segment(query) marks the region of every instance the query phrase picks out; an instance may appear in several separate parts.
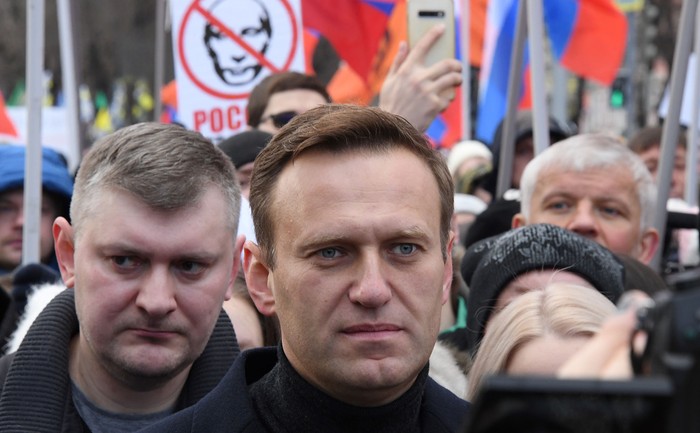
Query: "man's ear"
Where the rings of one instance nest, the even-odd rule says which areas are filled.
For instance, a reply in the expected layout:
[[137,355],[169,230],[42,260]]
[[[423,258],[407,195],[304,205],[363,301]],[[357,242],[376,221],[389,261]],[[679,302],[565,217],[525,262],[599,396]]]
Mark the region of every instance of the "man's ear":
[[444,305],[450,299],[452,286],[453,276],[453,265],[452,252],[454,244],[455,238],[455,232],[451,231],[450,232],[446,250],[446,256],[443,279],[443,283],[442,304]]
[[263,260],[262,253],[258,245],[251,241],[246,241],[244,245],[244,267],[247,286],[250,296],[259,312],[266,316],[272,316],[275,312],[275,301],[273,292],[273,288],[269,287],[271,280],[271,271]]
[[658,231],[654,228],[649,228],[645,230],[641,237],[638,253],[636,256],[637,260],[643,263],[648,265],[650,264],[659,245],[660,239]]
[[74,229],[66,219],[62,217],[58,217],[54,222],[52,229],[54,241],[55,252],[63,282],[66,286],[70,288],[74,287],[75,279],[75,254]]
[[527,221],[525,217],[522,213],[518,213],[514,215],[512,219],[511,228],[515,228],[522,227],[526,225],[527,225]]

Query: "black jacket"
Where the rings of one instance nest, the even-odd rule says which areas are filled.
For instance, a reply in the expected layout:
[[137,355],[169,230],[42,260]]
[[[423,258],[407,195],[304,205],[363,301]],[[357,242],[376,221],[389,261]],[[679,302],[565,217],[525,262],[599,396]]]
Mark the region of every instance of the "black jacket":
[[[0,358],[0,432],[89,432],[73,404],[68,367],[70,341],[78,331],[78,321],[75,310],[74,294],[72,289],[67,289],[52,300],[37,318],[24,339],[18,351]],[[226,314],[222,311],[204,352],[193,364],[177,405],[178,410],[191,406],[216,386],[240,352],[231,323]]]
[[[173,433],[205,432],[210,433],[253,433],[266,431],[256,415],[248,389],[248,385],[257,381],[274,367],[277,362],[277,348],[261,348],[243,352],[217,387],[197,404],[173,415],[139,432],[144,433],[164,432]],[[424,392],[421,410],[421,431],[425,433],[430,432],[441,433],[462,431],[464,419],[470,405],[429,378]]]

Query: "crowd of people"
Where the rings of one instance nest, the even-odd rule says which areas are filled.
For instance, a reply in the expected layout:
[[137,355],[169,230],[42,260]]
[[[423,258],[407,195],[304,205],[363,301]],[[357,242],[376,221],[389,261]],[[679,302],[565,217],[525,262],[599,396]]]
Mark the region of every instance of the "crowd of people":
[[[580,134],[553,119],[549,121],[551,146],[536,156],[532,146],[532,112],[518,112],[510,191],[499,197],[495,189],[501,129],[492,143],[460,142],[446,155],[435,150],[422,132],[454,97],[447,90],[461,85],[461,64],[453,58],[425,67],[423,57],[442,32],[437,27],[412,49],[401,47],[374,108],[334,104],[316,77],[294,72],[272,73],[252,91],[248,105],[249,129],[215,145],[200,135],[174,124],[142,123],[122,128],[92,144],[74,178],[59,154],[44,149],[42,166],[41,263],[22,264],[24,147],[0,144],[0,336],[5,354],[0,360],[0,431],[185,432],[383,431],[424,432],[465,432],[474,401],[490,375],[633,379],[630,351],[637,348],[635,310],[649,305],[654,295],[667,289],[663,277],[648,265],[661,247],[667,260],[691,267],[699,263],[696,230],[674,233],[662,240],[651,222],[657,195],[654,180],[660,137],[657,129],[644,130],[629,141],[605,134]],[[680,174],[673,176],[672,200],[683,198]]]

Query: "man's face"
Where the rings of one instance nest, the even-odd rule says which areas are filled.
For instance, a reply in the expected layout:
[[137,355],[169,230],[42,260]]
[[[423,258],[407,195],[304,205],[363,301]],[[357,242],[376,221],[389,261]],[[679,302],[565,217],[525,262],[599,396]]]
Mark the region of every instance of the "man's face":
[[281,113],[290,112],[301,114],[320,105],[328,103],[322,95],[312,90],[304,89],[295,89],[286,91],[274,93],[270,98],[264,111],[257,129],[274,134],[280,130],[282,126],[277,126],[271,116]]
[[544,169],[540,174],[534,189],[530,205],[530,216],[518,214],[514,217],[513,226],[518,227],[526,224],[549,223],[562,227],[591,239],[604,246],[613,252],[632,256],[645,263],[649,263],[657,245],[658,235],[653,228],[641,230],[641,208],[632,174],[626,167],[594,169],[583,172],[576,172],[555,168]]
[[[237,86],[249,83],[255,79],[263,68],[260,61],[249,51],[213,25],[208,25],[207,31],[211,35],[204,39],[213,62],[216,73],[226,84]],[[218,2],[212,12],[234,33],[238,36],[256,53],[264,56],[270,43],[271,33],[267,11],[259,2],[251,0],[245,2],[245,7],[241,7],[241,1],[229,1]],[[235,16],[235,20],[230,19]]]
[[[17,189],[0,193],[0,269],[12,270],[21,263],[22,257],[24,214],[24,198],[22,189]],[[53,240],[51,228],[54,220],[58,214],[58,206],[50,195],[43,193],[42,204],[39,226],[40,240],[40,254],[43,261],[49,260],[53,252]]]
[[[251,266],[251,253],[260,262],[260,250],[247,243],[246,261],[249,290],[253,293],[258,288],[269,291],[272,306],[266,310],[256,298],[258,309],[267,313],[276,312],[280,321],[284,351],[294,368],[312,384],[342,401],[360,406],[376,406],[392,401],[408,389],[428,360],[438,333],[441,307],[448,297],[452,273],[451,260],[444,260],[440,239],[440,207],[437,183],[426,165],[407,150],[396,149],[384,154],[336,154],[310,151],[285,167],[280,176],[274,194],[275,217],[275,270],[260,271],[262,264]],[[453,236],[450,235],[446,253],[450,257]]]
[[115,379],[137,387],[147,379],[159,383],[188,372],[191,364],[202,352],[221,310],[224,299],[228,298],[240,255],[234,253],[234,232],[226,225],[228,210],[222,193],[214,187],[210,187],[195,206],[175,211],[161,211],[150,208],[129,193],[113,190],[101,191],[98,205],[81,227],[77,242],[72,244],[73,230],[64,219],[56,220],[55,233],[62,275],[67,285],[75,288],[76,308],[80,324],[80,333],[76,348],[72,353],[99,377]]
[[[686,149],[682,147],[678,146],[676,152],[671,180],[671,186],[669,192],[669,198],[684,198],[685,182],[686,154]],[[655,180],[657,179],[658,170],[660,161],[660,146],[654,146],[639,154],[643,161]]]

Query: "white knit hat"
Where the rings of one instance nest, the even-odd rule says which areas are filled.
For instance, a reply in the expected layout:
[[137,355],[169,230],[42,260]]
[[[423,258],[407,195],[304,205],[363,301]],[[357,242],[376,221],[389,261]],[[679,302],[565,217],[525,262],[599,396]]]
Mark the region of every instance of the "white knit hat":
[[465,140],[454,145],[450,151],[447,160],[447,165],[450,172],[453,176],[458,168],[466,159],[474,157],[480,157],[487,158],[490,162],[492,159],[492,153],[486,145],[476,140]]

